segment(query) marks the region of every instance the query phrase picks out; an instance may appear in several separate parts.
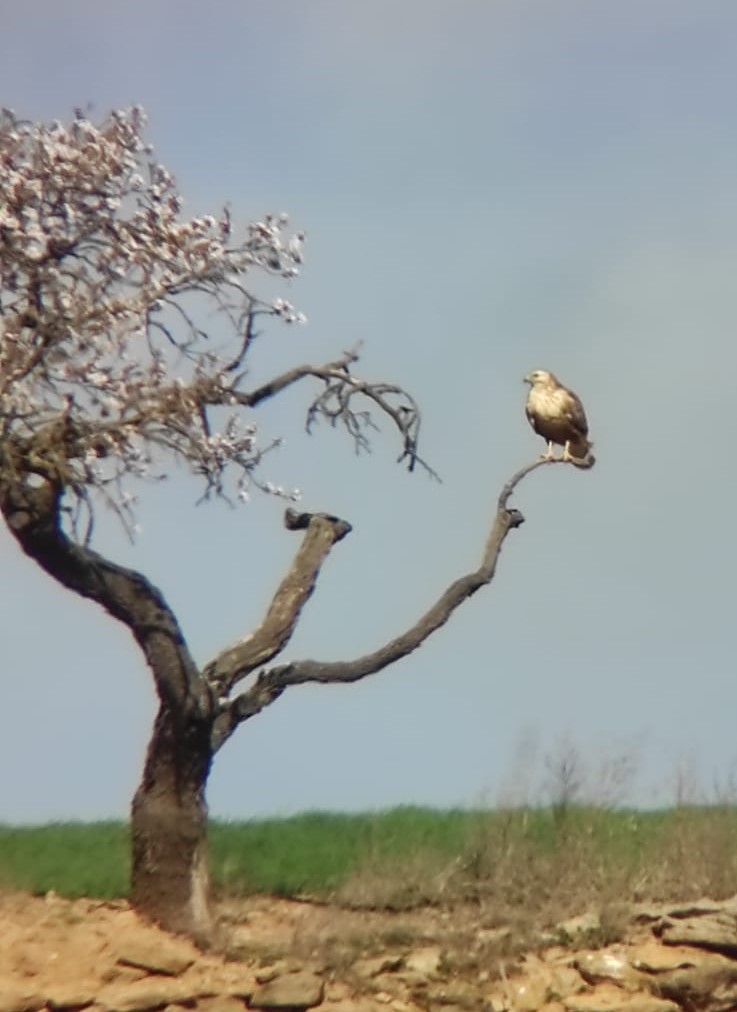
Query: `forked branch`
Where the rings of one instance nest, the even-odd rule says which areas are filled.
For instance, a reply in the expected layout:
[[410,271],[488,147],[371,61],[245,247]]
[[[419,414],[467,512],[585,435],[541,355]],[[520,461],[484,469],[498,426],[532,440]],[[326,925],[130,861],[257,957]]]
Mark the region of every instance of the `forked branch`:
[[[353,439],[357,451],[370,449],[369,431],[376,428],[371,413],[372,406],[390,419],[400,435],[402,448],[398,461],[407,461],[410,472],[418,465],[438,481],[438,475],[417,453],[421,416],[419,408],[413,397],[398,385],[364,380],[352,374],[351,368],[359,359],[358,350],[352,349],[333,362],[317,366],[307,364],[293,368],[251,391],[228,390],[228,399],[243,406],[254,408],[306,377],[321,380],[325,386],[311,402],[307,412],[306,427],[309,432],[321,417],[333,426],[342,426]],[[355,404],[362,399],[368,403],[367,409]]]
[[501,550],[508,534],[524,522],[523,514],[507,505],[516,488],[527,475],[545,464],[562,463],[560,458],[537,460],[516,472],[504,486],[500,494],[480,565],[474,570],[451,583],[432,606],[407,630],[375,651],[351,661],[341,662],[322,662],[311,660],[293,661],[262,671],[252,686],[226,704],[216,726],[214,748],[219,748],[240,723],[255,715],[281,695],[287,687],[309,682],[332,683],[351,683],[378,672],[417,649],[430,635],[445,624],[460,604],[493,579]]
[[321,568],[333,546],[352,531],[350,524],[336,517],[325,514],[300,513],[288,508],[285,515],[285,526],[291,530],[305,530],[305,536],[288,573],[276,591],[263,622],[256,630],[219,654],[203,671],[204,676],[222,698],[226,696],[237,682],[243,679],[253,670],[271,660],[281,652],[290,639],[299,619],[302,609],[312,593]]

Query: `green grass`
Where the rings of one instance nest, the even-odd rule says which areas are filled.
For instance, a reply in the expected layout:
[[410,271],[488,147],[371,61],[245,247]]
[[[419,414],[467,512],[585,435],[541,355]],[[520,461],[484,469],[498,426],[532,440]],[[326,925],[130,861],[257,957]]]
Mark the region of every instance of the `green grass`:
[[0,826],[0,887],[26,890],[35,893],[45,893],[51,890],[68,897],[86,897],[113,898],[126,895],[129,875],[128,826],[122,822],[106,822],[88,823],[68,822],[30,827],[16,827]]
[[213,822],[210,836],[213,877],[216,884],[227,892],[268,892],[282,895],[309,894],[324,895],[337,890],[368,861],[389,865],[408,859],[419,852],[451,859],[463,849],[471,826],[478,817],[469,812],[432,810],[416,807],[402,807],[374,814],[307,813],[289,818],[237,823]]
[[[572,805],[566,808],[528,808],[492,811],[438,810],[409,806],[372,814],[307,813],[292,818],[212,823],[210,837],[213,878],[221,896],[262,892],[283,895],[337,896],[347,902],[369,905],[405,906],[413,903],[487,899],[507,910],[549,906],[564,913],[590,905],[630,899],[685,899],[707,894],[719,898],[737,893],[737,809],[733,806],[686,806],[655,812],[616,810],[604,807]],[[109,898],[126,896],[129,870],[128,825],[122,822],[58,823],[40,827],[0,827],[0,887],[43,893],[52,889],[64,896]]]

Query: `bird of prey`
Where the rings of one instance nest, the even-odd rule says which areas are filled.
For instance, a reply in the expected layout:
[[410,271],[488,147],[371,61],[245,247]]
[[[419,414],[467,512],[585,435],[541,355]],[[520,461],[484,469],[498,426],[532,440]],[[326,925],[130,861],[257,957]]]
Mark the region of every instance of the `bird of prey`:
[[543,459],[553,459],[553,444],[561,445],[563,449],[562,459],[582,468],[591,468],[596,461],[591,451],[592,445],[588,438],[588,426],[585,411],[578,396],[562,384],[552,372],[539,369],[529,373],[523,380],[530,385],[525,409],[527,418],[535,432],[547,441],[547,450]]

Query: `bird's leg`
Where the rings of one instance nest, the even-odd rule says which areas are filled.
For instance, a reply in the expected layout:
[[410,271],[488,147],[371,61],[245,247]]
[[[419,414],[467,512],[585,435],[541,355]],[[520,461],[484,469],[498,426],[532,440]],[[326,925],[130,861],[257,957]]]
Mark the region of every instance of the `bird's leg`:
[[546,452],[541,455],[541,460],[550,460],[554,458],[553,449],[553,442],[548,440],[547,448]]
[[573,459],[570,450],[570,441],[566,441],[564,445],[562,457],[562,461],[570,461]]

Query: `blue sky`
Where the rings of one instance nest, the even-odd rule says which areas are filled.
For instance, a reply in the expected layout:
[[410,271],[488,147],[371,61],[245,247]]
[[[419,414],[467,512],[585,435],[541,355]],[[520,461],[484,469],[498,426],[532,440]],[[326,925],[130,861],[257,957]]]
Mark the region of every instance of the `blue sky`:
[[[599,462],[591,473],[556,467],[534,473],[515,497],[528,522],[507,541],[495,580],[414,656],[358,686],[298,688],[242,728],[217,759],[209,793],[213,814],[240,817],[312,808],[359,809],[401,803],[472,804],[541,793],[545,757],[563,738],[577,743],[593,776],[605,757],[630,751],[640,771],[631,796],[645,804],[669,799],[678,764],[692,767],[706,789],[735,768],[734,719],[737,703],[732,638],[737,587],[737,501],[730,378],[737,367],[737,135],[737,6],[705,0],[485,0],[306,0],[211,0],[210,4],[10,1],[0,39],[0,96],[22,116],[50,120],[91,102],[97,114],[138,101],[150,114],[149,138],[178,180],[190,212],[218,209],[227,200],[242,218],[285,209],[309,236],[304,276],[285,294],[310,316],[306,329],[272,328],[261,342],[254,378],[304,360],[322,361],[362,339],[364,375],[407,385],[424,406],[424,453],[445,479],[441,486],[394,466],[395,444],[379,436],[372,457],[358,458],[335,432],[301,433],[306,394],[295,392],[258,416],[263,432],[288,439],[264,476],[303,489],[305,508],[329,510],[351,520],[355,532],[334,551],[288,652],[292,657],[341,658],[357,655],[406,628],[454,577],[477,564],[500,485],[541,449],[524,418],[522,376],[532,368],[550,368],[584,397]],[[150,678],[124,627],[48,582],[1,532],[0,624],[5,694],[0,713],[0,758],[12,773],[0,782],[0,820],[14,822],[124,815],[138,780],[155,704]],[[297,545],[281,527],[281,504],[264,499],[238,510],[194,506],[198,487],[179,474],[146,497],[141,540],[132,549],[109,523],[98,547],[147,573],[166,593],[202,662],[256,624]]]

